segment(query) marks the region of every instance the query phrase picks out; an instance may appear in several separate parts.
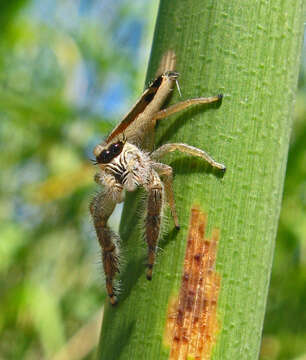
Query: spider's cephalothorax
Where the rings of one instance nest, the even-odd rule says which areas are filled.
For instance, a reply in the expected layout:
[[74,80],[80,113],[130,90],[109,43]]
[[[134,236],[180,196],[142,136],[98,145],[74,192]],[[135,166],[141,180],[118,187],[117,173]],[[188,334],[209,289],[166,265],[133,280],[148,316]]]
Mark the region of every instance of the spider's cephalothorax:
[[[149,156],[134,145],[127,142],[120,141],[103,150],[96,157],[97,163],[99,164],[102,171],[112,177],[112,181],[117,185],[128,191],[134,191],[139,186],[146,186],[150,178],[151,162]],[[97,148],[94,150],[99,151],[99,144]],[[116,149],[116,151],[112,151],[112,149]],[[100,159],[103,158],[103,163]],[[106,162],[105,158],[109,160]]]
[[156,251],[160,233],[164,203],[168,201],[176,228],[180,228],[175,206],[172,183],[172,167],[157,161],[167,153],[176,150],[200,157],[207,161],[210,165],[225,172],[225,166],[215,161],[204,151],[189,145],[178,143],[166,144],[151,153],[147,152],[152,145],[154,128],[157,120],[161,119],[195,104],[206,104],[221,100],[222,95],[205,98],[190,99],[160,110],[162,105],[173,88],[173,84],[177,82],[178,74],[173,71],[174,63],[168,64],[167,71],[158,76],[151,84],[131,110],[117,127],[113,130],[104,143],[96,146],[94,150],[95,160],[101,171],[95,176],[95,181],[102,186],[101,192],[97,194],[91,203],[90,208],[99,242],[102,250],[102,258],[106,281],[106,286],[110,301],[113,306],[117,302],[113,284],[114,277],[119,270],[119,258],[117,242],[121,239],[107,226],[107,222],[117,203],[123,201],[124,191],[133,191],[138,187],[143,187],[147,193],[145,229],[145,237],[148,247],[147,278],[151,280]]

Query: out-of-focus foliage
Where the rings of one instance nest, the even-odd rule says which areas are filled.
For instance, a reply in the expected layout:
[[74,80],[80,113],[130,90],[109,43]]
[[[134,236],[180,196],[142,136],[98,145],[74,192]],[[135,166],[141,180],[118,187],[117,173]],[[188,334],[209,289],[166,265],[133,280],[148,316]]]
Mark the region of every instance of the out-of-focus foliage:
[[[96,188],[92,180],[94,169],[89,160],[93,146],[102,139],[133,101],[143,86],[146,63],[151,42],[156,5],[148,1],[67,0],[59,1],[18,0],[0,4],[0,194],[0,359],[51,359],[67,342],[101,307],[105,297],[99,258],[99,250],[88,214],[88,203]],[[293,359],[306,353],[306,165],[306,64],[304,60],[300,77],[300,89],[297,97],[295,123],[291,144],[286,182],[265,325],[261,358],[265,360],[280,359]],[[112,220],[114,227],[118,222],[118,212]]]
[[273,360],[306,359],[306,313],[305,309],[306,299],[306,55],[306,41],[303,50],[301,69],[299,79],[299,88],[295,108],[295,116],[287,167],[282,208],[281,212],[275,251],[264,330],[261,360]]
[[[66,344],[67,340],[101,308],[105,297],[99,249],[88,213],[88,206],[90,199],[97,188],[93,182],[94,167],[90,161],[93,146],[102,140],[131,104],[142,87],[152,34],[152,28],[156,6],[147,1],[67,0],[55,1],[22,0],[0,3],[0,149],[0,193],[0,359],[50,359]],[[115,226],[118,221],[119,211],[112,219]]]

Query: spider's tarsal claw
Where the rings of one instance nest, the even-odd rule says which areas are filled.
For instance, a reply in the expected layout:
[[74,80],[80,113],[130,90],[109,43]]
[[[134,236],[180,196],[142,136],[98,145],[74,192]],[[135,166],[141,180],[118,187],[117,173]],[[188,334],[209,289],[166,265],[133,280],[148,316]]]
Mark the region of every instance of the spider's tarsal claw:
[[147,271],[146,276],[147,280],[151,281],[152,280],[153,268],[153,264],[147,264]]
[[180,229],[180,225],[176,225],[175,228],[178,232]]
[[219,173],[224,174],[226,171],[226,166],[222,164],[218,164],[217,169],[221,172]]
[[114,294],[110,294],[109,296],[111,305],[113,306],[117,305],[118,302],[116,296]]

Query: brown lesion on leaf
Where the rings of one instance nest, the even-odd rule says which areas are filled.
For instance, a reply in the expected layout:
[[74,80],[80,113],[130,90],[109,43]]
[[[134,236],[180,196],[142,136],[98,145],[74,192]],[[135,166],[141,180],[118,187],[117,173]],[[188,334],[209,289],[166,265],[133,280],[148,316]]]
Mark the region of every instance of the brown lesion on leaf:
[[184,262],[184,266],[179,295],[180,296],[171,298],[168,309],[166,324],[165,339],[168,346],[170,345],[170,360],[189,359],[210,359],[213,345],[216,343],[216,339],[219,328],[217,317],[217,305],[220,286],[220,277],[214,269],[216,258],[218,239],[219,241],[219,233],[218,229],[213,229],[211,239],[205,238],[205,232],[207,219],[205,214],[197,207],[193,205],[191,212],[186,252]]

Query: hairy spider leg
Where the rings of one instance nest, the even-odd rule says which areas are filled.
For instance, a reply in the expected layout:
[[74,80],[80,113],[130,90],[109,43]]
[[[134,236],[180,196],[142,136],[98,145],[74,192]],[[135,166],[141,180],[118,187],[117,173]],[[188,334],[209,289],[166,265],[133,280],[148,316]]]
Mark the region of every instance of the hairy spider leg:
[[[102,259],[104,271],[106,279],[106,285],[107,293],[110,299],[111,304],[114,305],[117,303],[113,282],[114,277],[119,271],[119,253],[116,244],[120,237],[107,226],[107,222],[117,203],[121,202],[122,198],[122,188],[117,187],[116,192],[117,196],[106,189],[98,193],[91,202],[90,206],[90,210],[93,220],[97,236],[102,252]],[[99,176],[96,174],[95,180],[100,184]]]
[[163,185],[157,173],[152,169],[152,182],[145,187],[148,193],[147,202],[147,212],[145,224],[145,236],[148,247],[148,255],[147,272],[146,276],[148,280],[152,279],[153,266],[154,266],[156,254],[156,249],[160,234],[162,214],[163,208],[164,192]]
[[154,163],[153,165],[154,169],[158,172],[159,175],[163,176],[163,181],[165,189],[166,197],[166,199],[170,207],[172,216],[175,224],[176,229],[179,230],[180,228],[179,222],[176,210],[174,197],[173,184],[173,172],[172,168],[168,165],[161,163]]

